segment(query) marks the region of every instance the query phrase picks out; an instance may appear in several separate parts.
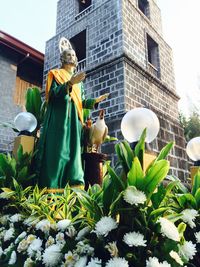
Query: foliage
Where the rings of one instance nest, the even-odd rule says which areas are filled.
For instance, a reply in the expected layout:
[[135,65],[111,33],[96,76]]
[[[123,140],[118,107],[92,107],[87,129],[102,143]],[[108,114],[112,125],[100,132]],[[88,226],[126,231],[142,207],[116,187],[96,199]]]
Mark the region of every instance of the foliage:
[[182,126],[184,130],[184,134],[187,141],[195,137],[200,136],[200,118],[198,113],[194,112],[193,112],[191,116],[187,119],[183,114],[179,114],[179,119]]
[[0,153],[0,187],[4,187],[13,188],[13,179],[14,179],[19,183],[22,185],[27,186],[28,182],[29,181],[35,177],[35,173],[34,175],[31,168],[31,162],[33,155],[33,153],[23,153],[23,149],[22,145],[20,145],[17,152],[17,159],[12,156],[8,153],[7,154],[7,155]]
[[[63,194],[46,194],[44,189],[40,191],[38,187],[23,189],[15,179],[13,189],[3,188],[0,198],[7,198],[9,202],[3,210],[3,215],[0,220],[1,225],[0,232],[0,242],[2,250],[0,257],[1,266],[7,266],[9,262],[14,262],[15,266],[40,266],[74,266],[91,267],[95,266],[110,267],[116,266],[145,267],[162,267],[199,266],[200,240],[200,219],[199,215],[200,205],[200,172],[196,175],[191,192],[182,185],[178,179],[170,177],[165,187],[163,182],[167,175],[169,168],[169,163],[166,158],[174,143],[170,143],[162,149],[160,153],[144,173],[142,168],[145,136],[146,132],[144,131],[134,151],[130,147],[126,141],[116,144],[116,152],[119,160],[113,169],[107,161],[105,175],[102,187],[95,185],[89,188],[87,192],[76,188],[71,188],[67,185]],[[14,215],[9,211],[8,206],[15,207]]]

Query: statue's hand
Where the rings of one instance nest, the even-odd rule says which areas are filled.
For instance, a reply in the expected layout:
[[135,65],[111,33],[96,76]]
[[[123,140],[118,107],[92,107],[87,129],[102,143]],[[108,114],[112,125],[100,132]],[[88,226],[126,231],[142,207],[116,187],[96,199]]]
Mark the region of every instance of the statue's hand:
[[102,95],[97,98],[96,99],[96,103],[102,102],[104,100],[109,96],[109,93],[105,93],[107,94]]
[[77,84],[84,80],[86,76],[87,75],[83,72],[80,72],[72,76],[69,82],[71,85]]

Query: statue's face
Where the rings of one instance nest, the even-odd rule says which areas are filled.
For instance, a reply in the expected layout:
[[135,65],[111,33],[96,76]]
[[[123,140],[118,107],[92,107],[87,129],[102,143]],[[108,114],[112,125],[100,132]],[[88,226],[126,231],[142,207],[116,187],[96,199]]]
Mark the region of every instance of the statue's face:
[[72,50],[67,50],[63,51],[62,58],[62,62],[65,64],[69,64],[75,66],[77,65],[77,58],[74,50],[70,49]]

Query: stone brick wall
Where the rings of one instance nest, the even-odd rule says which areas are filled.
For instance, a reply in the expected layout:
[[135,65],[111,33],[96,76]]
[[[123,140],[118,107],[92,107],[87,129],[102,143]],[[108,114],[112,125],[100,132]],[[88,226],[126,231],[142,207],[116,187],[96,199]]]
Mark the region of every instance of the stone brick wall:
[[[19,111],[19,108],[16,107],[13,102],[13,91],[15,87],[16,75],[17,67],[16,69],[15,63],[7,58],[3,57],[1,53],[0,54],[0,122],[6,122],[13,121],[14,118]],[[0,127],[0,151],[11,151],[12,149],[14,137],[16,136],[13,130],[12,129]]]

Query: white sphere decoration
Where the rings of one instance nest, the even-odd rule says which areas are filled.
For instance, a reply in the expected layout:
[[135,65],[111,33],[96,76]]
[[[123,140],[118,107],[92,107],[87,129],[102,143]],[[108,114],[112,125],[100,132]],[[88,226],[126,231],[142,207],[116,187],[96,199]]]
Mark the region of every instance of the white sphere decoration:
[[14,124],[18,131],[24,131],[33,132],[36,128],[37,124],[37,120],[33,114],[28,112],[21,112],[15,117],[14,122]]
[[196,138],[191,139],[188,143],[186,147],[186,152],[190,159],[194,160],[192,161],[196,161],[200,160],[200,137],[194,137]]
[[160,124],[158,118],[154,112],[146,108],[136,108],[127,112],[122,119],[121,124],[121,130],[124,137],[129,143],[136,142],[139,140],[144,129],[147,128],[147,133],[145,142],[149,143],[153,141],[156,137],[158,134],[160,128]]

